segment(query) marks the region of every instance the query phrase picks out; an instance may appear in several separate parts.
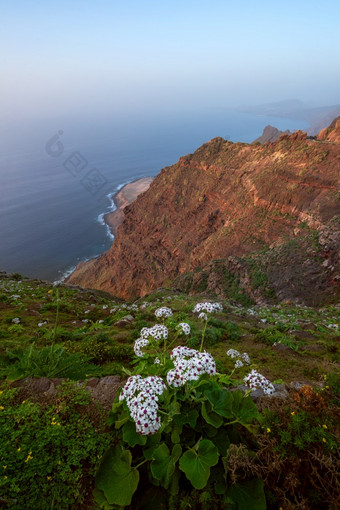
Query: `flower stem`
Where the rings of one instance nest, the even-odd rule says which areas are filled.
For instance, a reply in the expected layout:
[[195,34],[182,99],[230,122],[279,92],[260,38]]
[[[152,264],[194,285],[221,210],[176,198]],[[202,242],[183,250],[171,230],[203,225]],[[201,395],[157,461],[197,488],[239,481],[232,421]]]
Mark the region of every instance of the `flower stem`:
[[202,338],[200,346],[200,352],[202,352],[204,341],[206,330],[207,328],[208,318],[205,322],[205,323],[202,334]]

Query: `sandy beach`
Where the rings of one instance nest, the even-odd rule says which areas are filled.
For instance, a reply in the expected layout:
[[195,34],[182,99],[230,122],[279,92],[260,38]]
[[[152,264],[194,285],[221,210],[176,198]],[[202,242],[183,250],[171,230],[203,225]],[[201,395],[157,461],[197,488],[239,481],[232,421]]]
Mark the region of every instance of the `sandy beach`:
[[124,214],[123,210],[126,206],[130,204],[136,199],[138,195],[146,191],[149,187],[154,178],[152,177],[146,177],[137,180],[126,185],[112,198],[117,209],[104,215],[104,221],[110,228],[111,233],[115,236],[117,231],[118,226],[121,224],[124,218]]

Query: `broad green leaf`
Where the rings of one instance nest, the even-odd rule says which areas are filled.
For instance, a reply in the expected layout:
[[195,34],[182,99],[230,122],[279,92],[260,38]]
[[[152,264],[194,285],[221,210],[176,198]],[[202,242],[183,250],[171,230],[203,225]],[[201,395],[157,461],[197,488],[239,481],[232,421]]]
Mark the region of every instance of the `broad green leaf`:
[[169,488],[168,490],[172,496],[177,495],[179,491],[179,481],[181,474],[180,470],[176,467],[174,472],[172,476],[171,477]]
[[135,469],[131,467],[131,461],[132,457],[130,452],[118,446],[109,449],[104,456],[96,476],[96,485],[98,489],[102,490],[109,504],[114,504],[122,506],[126,506],[130,504],[133,495],[137,488],[139,480],[139,472]]
[[230,441],[228,433],[226,429],[224,428],[220,428],[217,432],[217,433],[212,439],[213,443],[216,445],[221,456],[226,456],[227,451],[230,445]]
[[169,405],[168,414],[172,417],[181,413],[181,407],[179,403],[180,402],[174,401]]
[[182,427],[179,427],[175,426],[172,431],[171,436],[171,442],[175,444],[176,443],[180,443],[181,439],[180,436],[181,430],[182,432]]
[[160,481],[163,487],[168,488],[170,481],[171,477],[175,470],[175,465],[180,456],[182,452],[182,448],[179,444],[175,444],[172,451],[171,456],[167,445],[163,442],[153,453],[153,460],[151,463],[151,470],[152,474],[156,479]]
[[197,451],[191,449],[183,454],[180,460],[179,466],[189,480],[195,489],[202,489],[206,485],[210,475],[210,467],[217,464],[219,455],[217,448],[210,440],[203,439],[199,444]]
[[208,402],[203,402],[202,405],[201,412],[203,417],[207,423],[217,428],[221,427],[223,423],[223,418],[212,410],[211,404]]
[[232,392],[227,390],[217,389],[212,390],[208,390],[203,393],[208,399],[211,404],[213,411],[222,416],[226,418],[230,418],[234,415],[232,411],[233,397]]
[[182,448],[179,444],[175,444],[172,450],[171,457],[173,462],[176,463],[180,457],[182,453]]
[[96,487],[93,491],[93,496],[95,501],[99,507],[100,508],[106,510],[113,510],[114,508],[113,506],[109,504],[103,492],[97,488]]
[[223,374],[218,374],[218,380],[220,384],[225,384],[223,385],[231,386],[232,384],[232,380],[229,375]]
[[118,429],[122,427],[126,422],[130,420],[129,414],[121,413],[118,420],[116,418],[115,425],[115,429]]
[[154,451],[160,446],[156,444],[157,445],[152,445],[151,447],[145,448],[143,450],[143,454],[145,459],[148,460],[152,460],[153,458]]
[[233,392],[233,412],[235,416],[239,421],[242,425],[250,424],[254,419],[258,419],[260,415],[256,405],[253,401],[250,396],[244,397],[244,396],[241,390],[236,390],[238,391]]
[[174,417],[174,419],[177,424],[177,425],[182,426],[186,424],[189,424],[192,428],[195,427],[199,414],[197,410],[195,409],[191,409],[188,407],[183,409],[182,409],[180,414],[179,415]]
[[253,479],[234,485],[230,486],[227,491],[227,497],[231,499],[234,505],[235,510],[266,510],[266,500],[264,491],[263,486],[263,482],[259,479]]
[[147,436],[139,434],[136,430],[136,428],[135,423],[129,420],[124,426],[123,429],[123,438],[126,443],[131,447],[134,447],[136,444],[141,445],[145,445],[147,441]]

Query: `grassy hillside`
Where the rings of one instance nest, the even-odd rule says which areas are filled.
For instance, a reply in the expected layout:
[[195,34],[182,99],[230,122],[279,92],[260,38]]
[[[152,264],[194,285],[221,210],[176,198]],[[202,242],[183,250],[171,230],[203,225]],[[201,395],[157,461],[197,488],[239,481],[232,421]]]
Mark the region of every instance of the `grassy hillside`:
[[[104,452],[120,438],[107,423],[108,408],[81,386],[68,381],[97,381],[104,377],[118,375],[124,381],[136,368],[137,359],[133,347],[143,327],[151,327],[156,323],[155,310],[162,306],[172,307],[173,315],[163,320],[171,338],[177,337],[177,344],[199,349],[205,327],[204,349],[213,355],[218,373],[224,377],[224,385],[232,387],[242,384],[250,369],[256,369],[286,392],[284,397],[261,398],[257,403],[260,412],[254,440],[249,438],[249,432],[232,441],[227,455],[229,468],[225,477],[232,486],[226,497],[208,485],[203,492],[180,484],[178,492],[170,497],[166,484],[158,481],[158,508],[225,508],[237,508],[227,499],[236,495],[241,480],[250,491],[253,480],[262,480],[267,504],[255,508],[336,508],[340,489],[336,477],[336,449],[338,410],[339,326],[340,306],[329,306],[319,309],[289,304],[245,306],[233,299],[222,301],[223,311],[213,314],[205,324],[193,311],[194,305],[205,298],[161,289],[133,303],[125,303],[103,292],[74,288],[63,285],[56,287],[46,282],[1,273],[0,280],[0,430],[5,440],[0,448],[0,501],[5,508],[26,508],[30,503],[36,508],[124,508],[109,503],[97,488],[96,503],[92,495],[95,479]],[[230,349],[248,353],[252,364],[234,370],[235,361],[226,353]],[[34,378],[48,378],[58,384],[65,379],[56,391],[34,391]],[[191,330],[190,336],[178,336],[176,326],[181,322],[189,323]],[[154,508],[136,502],[146,497],[137,492],[130,508]],[[318,467],[320,477],[329,477],[325,487],[315,477],[312,465]],[[304,465],[305,481],[301,483],[301,461]],[[290,473],[291,479],[282,477],[282,473]]]

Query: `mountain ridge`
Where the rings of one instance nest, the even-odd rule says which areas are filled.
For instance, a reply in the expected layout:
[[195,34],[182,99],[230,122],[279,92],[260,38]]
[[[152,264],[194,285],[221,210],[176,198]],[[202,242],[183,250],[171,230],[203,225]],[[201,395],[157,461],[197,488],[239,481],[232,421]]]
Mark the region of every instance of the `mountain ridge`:
[[[228,265],[226,280],[234,278],[244,293],[260,301],[266,300],[272,292],[280,299],[312,304],[318,304],[338,299],[340,295],[338,275],[340,238],[339,231],[340,203],[339,187],[340,117],[315,140],[308,139],[306,133],[299,131],[263,145],[237,144],[218,137],[203,145],[192,154],[181,157],[177,163],[162,170],[152,183],[149,189],[124,209],[125,219],[118,229],[116,238],[110,250],[97,258],[79,265],[67,281],[80,285],[104,290],[125,299],[141,296],[162,285],[170,285],[175,279],[179,286],[182,276],[199,271],[213,260],[235,261]],[[263,252],[267,253],[256,270],[265,276],[261,296],[254,289],[235,268],[239,263],[243,267],[245,258],[249,259]],[[280,271],[276,270],[284,261],[293,268],[285,274],[286,285],[280,285]],[[208,291],[220,295],[228,291],[228,285],[214,287],[211,283]],[[286,253],[281,262],[268,262],[268,254],[282,258],[280,250]],[[290,243],[295,245],[296,256],[292,257],[289,249],[282,249]],[[299,288],[294,281],[300,276],[304,280]],[[190,292],[198,292],[195,286],[185,288]]]

